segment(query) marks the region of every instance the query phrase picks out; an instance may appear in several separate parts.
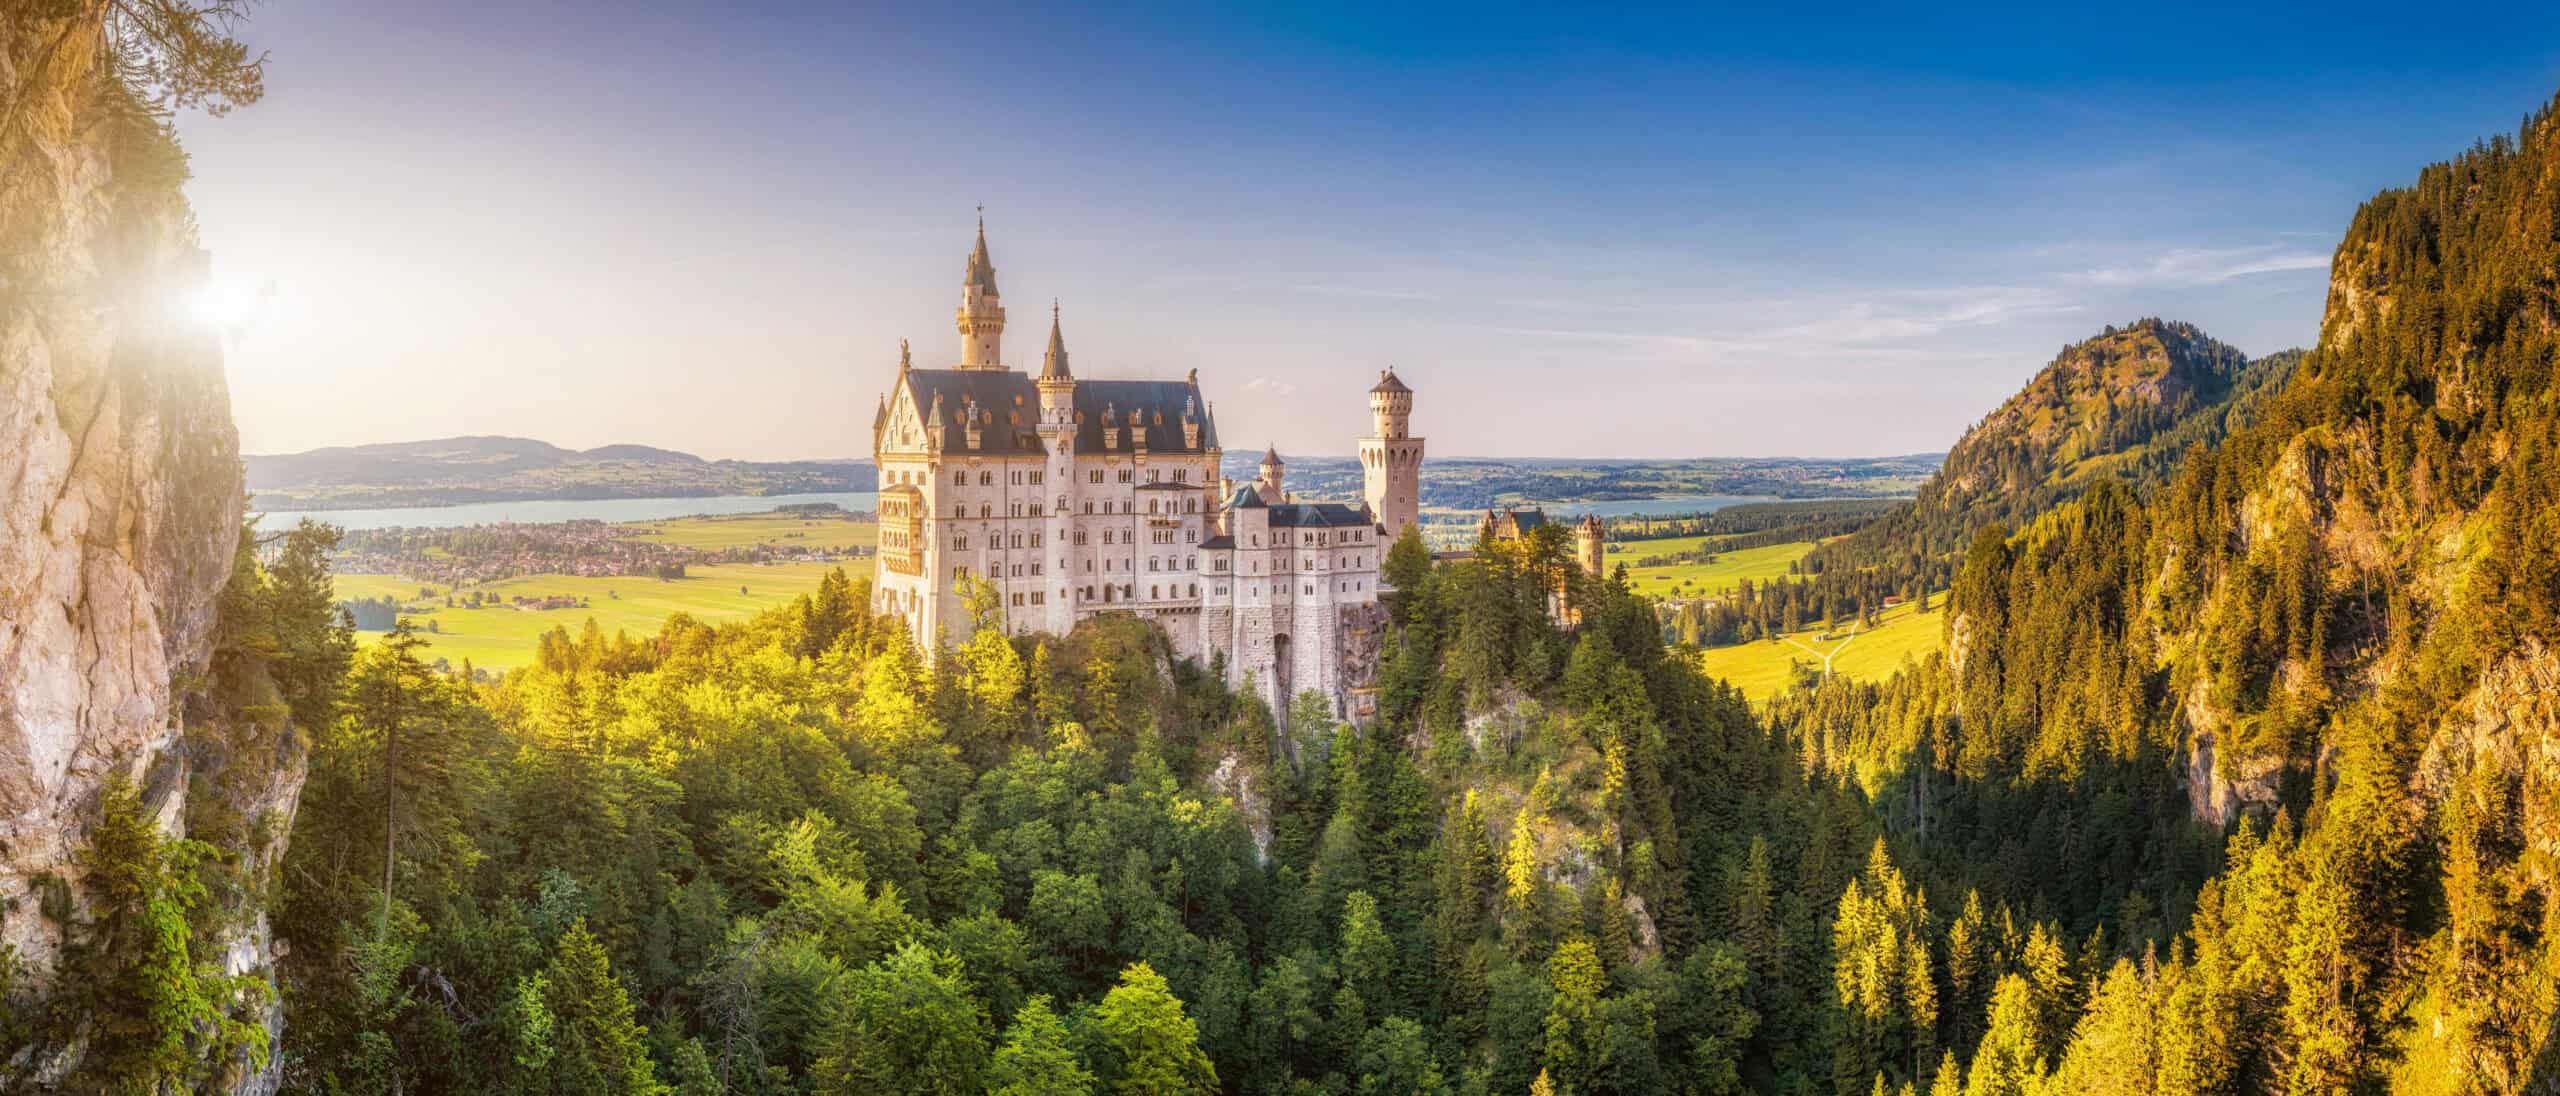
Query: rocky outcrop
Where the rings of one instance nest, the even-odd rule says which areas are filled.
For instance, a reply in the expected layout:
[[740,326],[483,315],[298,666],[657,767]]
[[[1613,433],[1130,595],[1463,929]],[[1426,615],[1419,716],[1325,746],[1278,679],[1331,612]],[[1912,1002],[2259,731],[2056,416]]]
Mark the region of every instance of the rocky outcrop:
[[[204,678],[215,639],[219,600],[237,549],[242,497],[238,453],[217,340],[189,319],[186,304],[207,267],[179,189],[184,163],[165,131],[98,76],[100,23],[75,4],[64,19],[0,13],[0,941],[16,952],[20,995],[40,995],[69,974],[54,967],[94,905],[77,858],[104,786],[130,779],[166,830],[184,827],[192,777],[180,707],[189,684]],[[298,763],[212,786],[251,788],[227,813],[289,812],[302,780]],[[233,970],[265,973],[263,922],[249,916],[225,934]]]

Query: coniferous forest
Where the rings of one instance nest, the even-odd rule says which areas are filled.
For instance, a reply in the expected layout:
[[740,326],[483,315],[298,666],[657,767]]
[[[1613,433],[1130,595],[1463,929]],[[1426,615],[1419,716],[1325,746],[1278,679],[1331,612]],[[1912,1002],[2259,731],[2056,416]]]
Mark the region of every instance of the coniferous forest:
[[[104,795],[79,868],[101,898],[67,978],[27,995],[0,951],[0,1084],[123,1093],[221,1087],[224,1062],[275,1063],[287,1092],[620,1094],[1121,1093],[2259,1094],[2560,1092],[2560,127],[2560,102],[2359,208],[2337,254],[2318,345],[2253,361],[2186,325],[2148,319],[2077,346],[1999,415],[2016,426],[1958,451],[1922,498],[1830,543],[1807,581],[1936,597],[1947,651],[1880,681],[1809,683],[1757,709],[1706,675],[1623,579],[1583,576],[1557,526],[1436,560],[1411,531],[1388,554],[1389,623],[1375,719],[1340,723],[1314,694],[1274,712],[1132,616],[1105,616],[1063,636],[1005,638],[995,626],[927,651],[846,572],[788,607],[717,626],[678,616],[652,636],[557,630],[534,665],[494,677],[432,671],[406,624],[359,650],[328,586],[333,529],[242,530],[198,707],[229,715],[189,731],[201,781],[256,781],[255,757],[299,755],[310,774],[286,832],[270,817],[190,816],[176,840],[130,785]],[[209,941],[244,907],[271,916],[276,982],[228,974]],[[2166,402],[2120,401],[2109,364],[2143,358],[2180,379]],[[21,1050],[79,1044],[79,1074],[33,1078]],[[282,866],[262,890],[243,851],[282,846]],[[984,585],[969,598],[981,624],[1002,612]],[[1556,590],[1579,611],[1566,630],[1548,612]]]

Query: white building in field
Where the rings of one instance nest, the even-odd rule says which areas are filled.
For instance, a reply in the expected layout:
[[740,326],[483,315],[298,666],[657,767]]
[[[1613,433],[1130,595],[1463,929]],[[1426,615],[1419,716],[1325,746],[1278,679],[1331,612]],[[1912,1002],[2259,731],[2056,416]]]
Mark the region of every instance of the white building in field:
[[1301,502],[1287,494],[1281,457],[1267,450],[1257,480],[1239,486],[1221,479],[1219,436],[1195,370],[1182,381],[1087,379],[1073,373],[1056,310],[1038,375],[1006,367],[1001,354],[1005,316],[981,224],[966,270],[956,323],[962,338],[960,362],[946,369],[915,369],[903,344],[897,376],[875,415],[874,455],[880,475],[880,538],[874,608],[903,616],[920,644],[959,643],[970,628],[959,581],[973,575],[994,584],[1008,632],[1066,634],[1077,621],[1105,612],[1127,612],[1162,626],[1179,654],[1207,665],[1223,658],[1230,683],[1251,682],[1280,711],[1303,689],[1324,693],[1339,715],[1366,714],[1383,619],[1378,603],[1381,562],[1392,539],[1417,520],[1423,441],[1408,434],[1412,391],[1389,371],[1369,393],[1376,435],[1359,442],[1366,487],[1361,503]]

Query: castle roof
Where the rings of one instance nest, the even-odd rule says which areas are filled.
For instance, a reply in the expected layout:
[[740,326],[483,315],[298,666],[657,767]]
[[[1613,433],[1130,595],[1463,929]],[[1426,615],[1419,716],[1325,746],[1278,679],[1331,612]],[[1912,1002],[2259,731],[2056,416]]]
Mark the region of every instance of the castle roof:
[[1270,507],[1269,522],[1272,527],[1321,528],[1353,528],[1376,524],[1353,507],[1339,503],[1292,503]]
[[1276,451],[1276,445],[1267,447],[1266,452],[1261,463],[1266,466],[1283,466],[1283,461]]
[[1370,391],[1374,393],[1410,393],[1411,389],[1394,375],[1392,368],[1381,370],[1381,380]]
[[1238,488],[1227,503],[1229,509],[1265,508],[1265,504],[1259,494],[1250,483]]
[[[1077,380],[1071,401],[1078,420],[1076,445],[1079,452],[1105,453],[1103,433],[1106,422],[1115,427],[1134,426],[1150,453],[1203,453],[1218,447],[1214,423],[1195,384],[1187,381],[1119,380]],[[903,378],[918,406],[930,408],[939,400],[944,408],[939,426],[961,428],[960,409],[974,406],[981,410],[981,444],[968,452],[996,455],[1046,452],[1036,428],[1038,397],[1035,379],[1016,370],[912,369]],[[1181,421],[1187,410],[1195,415],[1200,427],[1197,444],[1187,445]],[[959,434],[947,434],[949,448],[960,449]],[[1136,448],[1124,434],[1118,452]]]
[[1057,305],[1053,300],[1053,321],[1040,379],[1045,380],[1072,379],[1067,351],[1064,346]]
[[994,268],[990,259],[984,233],[983,217],[981,215],[974,249],[969,259],[963,286],[983,287],[989,295],[999,295],[996,285]]

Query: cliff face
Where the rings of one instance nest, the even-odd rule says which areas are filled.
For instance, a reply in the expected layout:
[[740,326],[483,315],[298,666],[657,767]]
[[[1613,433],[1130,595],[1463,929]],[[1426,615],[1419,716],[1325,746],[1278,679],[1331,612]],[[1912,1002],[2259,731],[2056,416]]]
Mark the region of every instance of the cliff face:
[[[127,101],[97,77],[100,29],[94,14],[48,19],[0,13],[0,344],[0,941],[16,951],[21,993],[37,995],[72,973],[54,969],[95,903],[76,859],[105,784],[129,778],[167,831],[183,826],[191,776],[179,706],[186,683],[204,675],[215,636],[218,600],[232,567],[242,509],[237,447],[217,341],[188,320],[186,301],[206,268],[181,194],[183,160],[155,122],[115,114]],[[300,773],[285,770],[241,783],[261,788],[240,810],[290,808]],[[241,947],[231,965],[261,970],[266,958]],[[235,934],[244,941],[261,935],[247,920]]]

